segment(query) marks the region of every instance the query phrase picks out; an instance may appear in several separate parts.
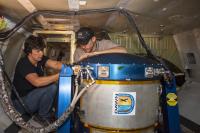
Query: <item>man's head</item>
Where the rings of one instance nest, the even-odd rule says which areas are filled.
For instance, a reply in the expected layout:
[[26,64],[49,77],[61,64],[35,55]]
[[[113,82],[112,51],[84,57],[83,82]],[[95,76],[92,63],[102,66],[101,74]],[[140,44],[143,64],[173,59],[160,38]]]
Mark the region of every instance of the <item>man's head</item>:
[[36,61],[40,61],[42,59],[43,55],[43,49],[45,48],[45,44],[42,38],[40,37],[36,37],[32,35],[30,36],[25,40],[24,47],[24,51],[26,54],[26,55],[30,56]]
[[92,52],[92,48],[93,50],[94,45],[96,42],[96,38],[94,34],[94,31],[91,29],[87,27],[83,27],[79,29],[76,33],[76,37],[77,41],[76,40],[77,45],[79,45],[81,49],[82,49],[87,53]]

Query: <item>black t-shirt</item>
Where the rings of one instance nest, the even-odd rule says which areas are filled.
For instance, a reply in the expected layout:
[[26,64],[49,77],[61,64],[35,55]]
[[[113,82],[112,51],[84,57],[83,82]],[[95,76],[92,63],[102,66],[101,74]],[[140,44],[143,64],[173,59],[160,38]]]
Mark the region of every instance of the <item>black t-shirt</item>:
[[[19,94],[20,98],[21,97],[25,96],[35,88],[36,88],[36,87],[32,85],[29,81],[25,79],[26,76],[31,73],[36,73],[40,76],[44,76],[44,69],[43,69],[45,66],[46,61],[47,63],[48,57],[44,56],[43,56],[42,60],[38,62],[37,66],[32,65],[27,56],[26,56],[22,58],[21,58],[17,64],[15,71],[15,73],[13,83],[16,89]],[[15,97],[12,93],[12,98],[15,99]]]

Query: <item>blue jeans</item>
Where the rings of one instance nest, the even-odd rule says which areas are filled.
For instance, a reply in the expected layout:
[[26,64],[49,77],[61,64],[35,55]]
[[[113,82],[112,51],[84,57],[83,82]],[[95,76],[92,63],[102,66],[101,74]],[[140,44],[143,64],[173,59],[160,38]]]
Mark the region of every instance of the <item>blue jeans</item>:
[[[24,97],[22,97],[23,102],[25,103],[29,110],[32,114],[34,113],[38,113],[38,115],[44,119],[49,119],[51,115],[51,113],[50,115],[53,106],[54,100],[56,96],[57,92],[57,86],[54,84],[51,85],[39,88],[36,88],[27,95]],[[22,106],[17,99],[13,103],[16,109],[22,114],[26,113]]]

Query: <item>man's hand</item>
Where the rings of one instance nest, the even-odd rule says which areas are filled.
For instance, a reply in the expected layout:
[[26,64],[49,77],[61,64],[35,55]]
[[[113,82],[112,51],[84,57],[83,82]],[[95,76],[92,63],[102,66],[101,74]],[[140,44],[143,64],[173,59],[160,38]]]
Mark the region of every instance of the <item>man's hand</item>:
[[62,66],[62,63],[60,61],[56,61],[49,59],[48,59],[45,65],[46,65],[46,67],[55,69],[56,70],[61,70]]

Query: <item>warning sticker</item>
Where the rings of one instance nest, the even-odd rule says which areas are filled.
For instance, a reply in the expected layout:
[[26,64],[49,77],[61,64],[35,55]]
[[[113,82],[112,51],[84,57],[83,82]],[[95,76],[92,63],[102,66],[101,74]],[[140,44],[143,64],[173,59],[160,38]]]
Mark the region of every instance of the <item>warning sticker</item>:
[[136,103],[136,92],[114,92],[113,94],[112,109],[112,115],[135,115]]
[[166,97],[167,97],[167,104],[170,106],[176,106],[177,104],[177,95],[174,93],[168,93]]

